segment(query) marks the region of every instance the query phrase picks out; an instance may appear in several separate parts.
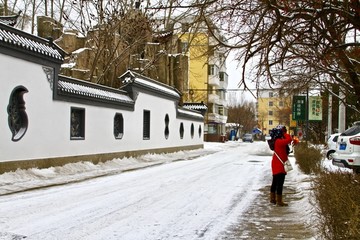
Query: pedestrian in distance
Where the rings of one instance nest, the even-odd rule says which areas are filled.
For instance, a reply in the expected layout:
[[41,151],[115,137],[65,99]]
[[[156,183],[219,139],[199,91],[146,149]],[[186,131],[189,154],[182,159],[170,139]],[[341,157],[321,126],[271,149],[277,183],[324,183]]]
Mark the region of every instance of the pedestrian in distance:
[[272,170],[272,177],[273,175],[272,182],[270,192],[270,202],[279,206],[288,206],[288,204],[283,201],[283,187],[285,180],[286,173],[283,162],[288,161],[288,155],[290,151],[289,145],[292,141],[292,137],[287,133],[286,127],[282,125],[278,125],[277,127],[271,130],[271,135],[274,140],[274,152],[272,158],[271,166]]

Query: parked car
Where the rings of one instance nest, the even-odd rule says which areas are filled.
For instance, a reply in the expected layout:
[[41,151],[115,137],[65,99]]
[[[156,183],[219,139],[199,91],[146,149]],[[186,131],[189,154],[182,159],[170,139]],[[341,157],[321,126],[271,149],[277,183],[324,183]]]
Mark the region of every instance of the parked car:
[[327,141],[327,151],[326,155],[327,159],[332,160],[332,154],[335,153],[336,149],[336,143],[337,145],[338,135],[339,137],[340,133],[334,133],[336,134],[331,134]]
[[333,159],[332,160],[333,165],[353,169],[355,173],[360,173],[360,122],[355,122],[352,127],[351,127],[339,135],[336,147],[336,152],[332,154]]
[[251,142],[251,144],[254,140],[254,138],[252,134],[244,134],[243,139],[242,137],[243,142]]

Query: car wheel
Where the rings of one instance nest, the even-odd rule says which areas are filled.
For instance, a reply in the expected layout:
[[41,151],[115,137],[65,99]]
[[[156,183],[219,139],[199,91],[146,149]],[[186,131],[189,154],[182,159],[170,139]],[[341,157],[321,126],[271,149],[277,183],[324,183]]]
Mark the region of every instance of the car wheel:
[[327,158],[328,160],[332,160],[333,159],[332,154],[336,152],[333,150],[331,150],[327,152]]

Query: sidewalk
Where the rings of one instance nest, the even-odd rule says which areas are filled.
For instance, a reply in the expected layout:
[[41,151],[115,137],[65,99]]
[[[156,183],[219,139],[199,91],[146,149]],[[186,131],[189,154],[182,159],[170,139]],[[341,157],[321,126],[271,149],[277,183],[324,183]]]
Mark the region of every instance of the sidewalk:
[[[238,218],[239,225],[233,226],[228,229],[224,232],[222,240],[256,239],[258,240],[263,239],[269,240],[286,239],[292,239],[296,240],[303,239],[316,239],[316,230],[313,221],[309,222],[309,216],[313,214],[314,209],[309,204],[310,188],[310,183],[308,189],[301,189],[297,186],[296,173],[289,173],[285,180],[284,189],[284,201],[290,205],[286,207],[281,207],[269,203],[269,192],[270,186],[266,186],[259,189],[259,196],[247,211]],[[308,205],[312,208],[304,210],[303,205]],[[310,181],[305,179],[302,181]],[[269,183],[271,180],[269,177]]]

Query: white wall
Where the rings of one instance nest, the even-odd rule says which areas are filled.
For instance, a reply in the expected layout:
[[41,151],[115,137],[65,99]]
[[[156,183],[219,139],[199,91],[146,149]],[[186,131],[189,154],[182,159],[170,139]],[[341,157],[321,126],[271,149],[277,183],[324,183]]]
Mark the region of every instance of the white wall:
[[[0,87],[1,91],[0,98],[0,161],[22,160],[81,155],[154,149],[203,144],[203,134],[199,137],[198,130],[200,125],[203,133],[203,120],[176,119],[176,104],[172,101],[159,97],[140,92],[135,102],[135,111],[122,110],[61,101],[53,101],[52,90],[41,65],[0,54],[0,68],[1,76]],[[8,126],[8,119],[7,108],[12,90],[20,84],[30,91],[24,95],[25,105],[29,123],[27,131],[21,141],[13,142],[11,132]],[[85,140],[70,140],[70,117],[71,107],[85,108]],[[115,139],[113,132],[114,117],[116,113],[122,113],[124,120],[124,134],[122,139]],[[150,140],[143,140],[143,110],[149,110],[151,115]],[[169,139],[165,138],[165,114],[169,114]],[[180,139],[180,122],[184,123],[184,138]],[[194,126],[194,138],[190,137],[190,128],[192,122]]]

